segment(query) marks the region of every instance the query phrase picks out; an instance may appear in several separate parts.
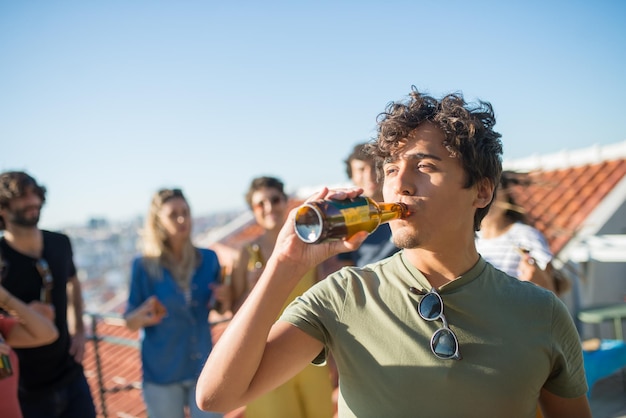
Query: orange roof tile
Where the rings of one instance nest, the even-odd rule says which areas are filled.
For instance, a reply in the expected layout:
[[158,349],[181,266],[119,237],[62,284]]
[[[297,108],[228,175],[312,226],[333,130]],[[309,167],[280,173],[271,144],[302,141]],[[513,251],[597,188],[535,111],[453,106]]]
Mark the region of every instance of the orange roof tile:
[[516,202],[526,210],[529,218],[545,236],[554,254],[558,254],[564,247],[570,239],[574,237],[586,219],[626,174],[626,158],[616,160],[590,164],[574,167],[551,170],[536,170],[528,173],[531,183],[527,185],[517,185],[512,187]]
[[[113,391],[108,393],[104,393],[106,416],[110,417],[141,418],[148,418],[140,390],[136,383],[141,382],[141,362],[139,352],[136,346],[138,339],[138,332],[132,332],[119,323],[104,320],[97,322],[96,334],[103,340],[97,342],[104,387]],[[95,348],[96,343],[92,341],[86,344],[86,350],[83,365],[87,379],[90,385],[96,408],[99,417],[105,417],[101,397]],[[127,387],[128,390],[115,391],[115,388]],[[121,345],[120,342],[128,342],[135,345]]]
[[[119,319],[98,320],[96,332],[99,337],[98,344],[98,351],[103,385],[106,393],[101,394],[98,372],[98,362],[96,357],[95,342],[93,338],[86,345],[85,356],[83,360],[83,366],[93,397],[98,418],[110,417],[131,418],[147,418],[147,413],[141,391],[141,382],[142,378],[140,354],[138,348],[138,332],[133,332],[127,329]],[[242,410],[235,410],[225,415],[225,418],[243,418]],[[216,327],[221,333],[223,329]],[[105,399],[103,404],[102,395]]]

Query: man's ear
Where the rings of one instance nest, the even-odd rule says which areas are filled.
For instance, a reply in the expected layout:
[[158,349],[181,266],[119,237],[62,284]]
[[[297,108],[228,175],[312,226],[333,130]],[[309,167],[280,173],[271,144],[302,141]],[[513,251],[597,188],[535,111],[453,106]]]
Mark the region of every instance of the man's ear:
[[483,208],[487,207],[494,197],[495,185],[489,178],[484,178],[479,181],[475,184],[477,195],[476,193],[475,206],[478,208]]

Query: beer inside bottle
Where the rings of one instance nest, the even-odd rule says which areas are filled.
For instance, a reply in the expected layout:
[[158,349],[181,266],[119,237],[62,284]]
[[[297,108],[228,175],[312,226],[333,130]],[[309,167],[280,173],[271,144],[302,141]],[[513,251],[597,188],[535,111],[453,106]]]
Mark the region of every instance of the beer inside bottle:
[[305,203],[298,209],[295,220],[295,231],[299,238],[306,243],[318,243],[330,240],[337,240],[350,237],[361,230],[371,233],[381,224],[394,219],[398,219],[406,216],[408,212],[407,206],[402,203],[394,203],[376,202],[370,198],[364,197],[358,197],[353,199],[339,200],[320,200]]

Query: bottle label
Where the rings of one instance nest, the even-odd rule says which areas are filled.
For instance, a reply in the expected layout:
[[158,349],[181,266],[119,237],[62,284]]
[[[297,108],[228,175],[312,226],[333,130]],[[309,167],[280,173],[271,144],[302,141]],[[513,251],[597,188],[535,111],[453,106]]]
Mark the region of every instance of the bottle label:
[[345,220],[346,227],[347,226],[355,225],[364,222],[364,220],[369,220],[369,206],[358,206],[356,207],[347,208],[340,210],[340,211]]

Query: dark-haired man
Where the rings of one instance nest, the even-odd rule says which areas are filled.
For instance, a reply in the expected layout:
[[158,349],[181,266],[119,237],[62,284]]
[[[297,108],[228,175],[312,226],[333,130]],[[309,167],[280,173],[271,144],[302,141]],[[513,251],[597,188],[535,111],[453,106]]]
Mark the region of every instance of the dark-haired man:
[[[274,321],[285,298],[304,272],[338,252],[355,250],[368,235],[363,231],[345,240],[312,245],[299,241],[293,227],[296,210],[292,211],[257,284],[207,360],[197,386],[197,402],[208,410],[232,410],[280,384],[310,363],[322,363],[331,352],[339,370],[339,417],[535,417],[538,402],[546,418],[591,418],[579,336],[567,308],[552,292],[509,276],[487,263],[477,252],[473,237],[490,205],[501,171],[501,135],[494,131],[495,117],[490,103],[467,104],[460,94],[451,94],[439,100],[413,89],[407,101],[391,103],[379,118],[377,141],[368,150],[382,163],[384,201],[401,201],[408,206],[409,216],[390,222],[394,243],[403,250],[390,257],[362,268],[347,267],[335,272],[299,297]],[[322,190],[311,199],[356,197],[363,189]]]
[[[47,314],[54,321],[60,336],[51,344],[36,348],[16,349],[20,366],[19,397],[24,418],[86,418],[95,417],[95,410],[89,386],[84,375],[81,363],[83,357],[85,341],[81,287],[76,273],[70,240],[66,235],[39,229],[38,224],[42,207],[45,201],[46,189],[27,173],[18,171],[11,171],[0,174],[0,230],[5,231],[0,241],[0,254],[3,266],[2,285],[16,297]],[[70,336],[67,319],[68,305],[73,313],[74,334]]]

